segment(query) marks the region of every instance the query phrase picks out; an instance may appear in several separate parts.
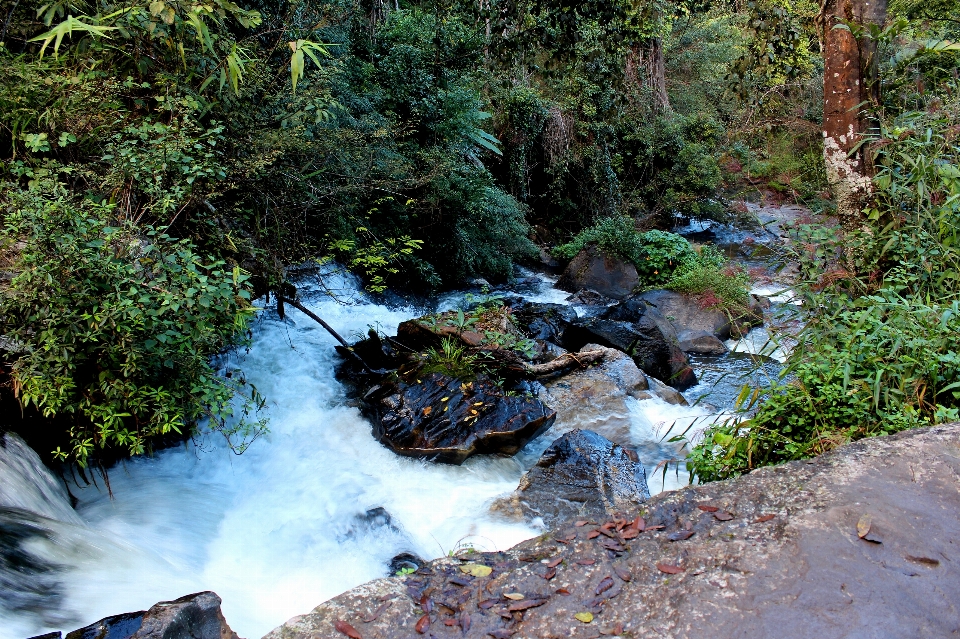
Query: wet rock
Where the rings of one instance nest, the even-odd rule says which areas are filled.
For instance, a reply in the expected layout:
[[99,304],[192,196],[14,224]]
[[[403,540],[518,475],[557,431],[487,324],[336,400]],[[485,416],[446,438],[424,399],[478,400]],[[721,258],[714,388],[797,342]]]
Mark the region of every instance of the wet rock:
[[31,639],[62,639],[62,632],[58,631],[54,632],[51,632],[28,638]]
[[713,334],[706,331],[698,330],[686,330],[678,333],[679,348],[686,353],[690,353],[708,355],[722,355],[728,352],[728,350],[724,343]]
[[519,329],[532,339],[547,341],[562,345],[564,335],[567,329],[577,321],[578,317],[576,311],[568,306],[559,304],[541,303],[521,303],[513,307],[513,315],[514,321]]
[[599,365],[575,371],[557,379],[545,383],[538,397],[558,414],[552,433],[561,434],[578,428],[591,430],[617,443],[624,444],[630,442],[631,419],[626,397],[645,398],[649,385],[646,377],[629,356],[618,350],[588,343],[580,351],[604,350],[605,354]]
[[583,289],[565,299],[572,304],[587,306],[608,306],[616,301],[601,294],[596,291],[588,289]]
[[[688,403],[685,397],[680,392],[657,379],[653,377],[649,376],[647,378],[651,393],[655,396],[670,404],[687,406]],[[639,400],[645,397],[638,397]]]
[[589,245],[572,259],[556,284],[557,288],[574,293],[583,289],[590,289],[610,298],[621,299],[631,294],[640,281],[635,265],[606,254],[593,245]]
[[687,357],[680,348],[676,333],[671,323],[656,310],[639,300],[631,299],[612,306],[596,317],[578,319],[576,323],[565,331],[561,345],[571,350],[578,350],[586,343],[596,343],[623,351],[631,356],[638,367],[646,373],[663,380],[681,391],[697,383],[697,379]]
[[762,325],[763,321],[762,309],[752,307],[756,300],[751,300],[751,309],[736,316],[731,316],[725,311],[703,308],[700,301],[697,297],[664,290],[652,290],[637,295],[635,299],[643,301],[657,309],[661,315],[668,319],[678,334],[688,331],[702,331],[713,335],[722,341],[734,336],[739,336],[746,333],[750,327]]
[[551,426],[557,414],[531,395],[509,396],[491,380],[483,377],[468,383],[437,373],[432,373],[419,379],[382,386],[366,398],[367,410],[373,413],[374,433],[378,440],[398,454],[426,458],[445,463],[460,464],[473,454],[484,453],[514,454],[531,439]]
[[565,520],[576,517],[597,518],[620,512],[634,511],[650,497],[644,468],[635,451],[624,448],[591,431],[576,429],[557,439],[543,454],[535,466],[522,477],[515,495],[500,502],[495,508],[504,512],[508,509],[522,513],[525,519],[541,518],[547,526],[553,527]]
[[[490,636],[541,637],[595,637],[601,633],[642,638],[669,637],[678,639],[764,637],[789,639],[863,637],[950,637],[957,633],[956,593],[960,591],[960,563],[955,541],[960,537],[960,493],[956,489],[960,425],[952,424],[863,440],[816,459],[757,470],[741,478],[663,493],[642,504],[643,531],[624,524],[642,511],[637,507],[619,522],[605,516],[578,527],[569,519],[551,531],[504,552],[442,558],[429,563],[431,575],[375,580],[343,594],[271,631],[264,639],[343,639],[334,624],[340,619],[360,629],[363,636],[387,639],[416,637],[414,626],[425,613],[411,593],[431,592],[444,601],[429,617],[436,635],[480,639]],[[512,615],[500,594],[519,593],[539,605]],[[464,579],[459,568],[463,562],[495,568],[490,577]],[[882,543],[860,539],[856,524],[868,513]],[[367,625],[361,621],[388,600],[394,603]],[[588,609],[595,616],[590,624],[580,624],[573,615]]]
[[67,634],[65,639],[238,639],[225,620],[220,608],[221,600],[215,593],[208,591],[185,596],[173,601],[157,603],[147,611],[128,613],[107,617],[95,623]]
[[143,619],[147,611],[140,611],[110,616],[83,628],[72,631],[66,635],[66,639],[129,639],[141,628]]
[[417,570],[427,562],[414,553],[405,552],[397,555],[392,558],[389,564],[389,569],[391,576],[402,572],[410,573]]
[[568,353],[567,350],[551,342],[542,342],[542,349],[537,358],[535,363],[544,363],[552,361]]

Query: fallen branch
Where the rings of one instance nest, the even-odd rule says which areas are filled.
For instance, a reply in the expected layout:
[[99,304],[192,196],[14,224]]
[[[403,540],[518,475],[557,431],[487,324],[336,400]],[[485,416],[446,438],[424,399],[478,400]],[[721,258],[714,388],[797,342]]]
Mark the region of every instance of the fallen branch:
[[584,367],[603,359],[606,350],[596,350],[576,353],[567,353],[549,362],[541,364],[526,364],[523,369],[527,374],[533,377],[547,377],[574,367]]
[[389,370],[381,369],[373,369],[354,351],[350,344],[335,331],[328,323],[298,302],[289,298],[277,295],[279,315],[283,318],[282,304],[288,304],[299,310],[310,318],[317,322],[331,334],[343,347],[344,351],[350,354],[367,372],[377,375],[384,375],[389,373]]

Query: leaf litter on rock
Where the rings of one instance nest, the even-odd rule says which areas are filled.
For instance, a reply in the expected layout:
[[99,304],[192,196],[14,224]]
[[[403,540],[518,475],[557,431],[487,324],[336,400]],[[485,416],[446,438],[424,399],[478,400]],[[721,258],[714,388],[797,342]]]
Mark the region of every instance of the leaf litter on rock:
[[732,514],[724,511],[718,511],[713,513],[715,518],[720,521],[731,521],[734,517]]
[[609,576],[605,576],[599,583],[595,590],[595,594],[600,595],[608,590],[613,587],[614,583],[613,579]]
[[420,634],[424,634],[429,629],[430,625],[430,619],[428,614],[424,614],[417,622],[415,626],[415,630]]
[[678,574],[683,573],[685,569],[679,566],[665,563],[656,563],[656,568],[660,571],[667,574]]
[[714,506],[702,504],[697,506],[697,508],[705,512],[712,513],[716,512],[720,509]]
[[568,596],[571,594],[569,590],[565,588],[560,588],[555,591],[556,594],[563,596]]
[[370,623],[374,621],[378,618],[392,605],[392,601],[387,601],[382,604],[373,612],[363,617],[362,620],[365,623]]
[[547,570],[547,572],[543,574],[543,578],[546,580],[551,580],[556,576],[557,572],[556,568],[555,567]]
[[755,523],[763,523],[771,520],[775,518],[775,514],[767,514],[759,517],[755,520]]
[[546,563],[547,568],[553,568],[559,565],[563,561],[563,557],[558,557]]
[[500,629],[489,631],[486,633],[496,639],[508,639],[516,633],[516,630]]
[[574,615],[575,619],[583,623],[587,624],[592,622],[594,618],[593,614],[589,612],[579,612]]
[[492,568],[482,564],[470,563],[459,566],[459,569],[465,573],[475,577],[482,577],[489,576],[492,572]]
[[615,573],[619,578],[625,582],[631,582],[632,576],[630,572],[624,568],[619,566],[614,566],[613,569]]
[[514,612],[523,611],[532,608],[544,605],[549,600],[546,598],[531,598],[508,605],[508,611]]
[[694,535],[694,532],[691,530],[681,530],[668,535],[667,539],[672,542],[685,540],[688,539]]
[[338,619],[335,623],[335,627],[337,631],[353,639],[362,639],[362,636],[353,626],[346,622]]
[[597,562],[596,561],[592,559],[580,559],[576,561],[577,564],[587,566],[593,565]]
[[600,532],[597,530],[591,530],[587,535],[587,539],[594,539],[600,536]]
[[521,593],[503,593],[503,596],[509,599],[514,600],[521,600],[526,596]]

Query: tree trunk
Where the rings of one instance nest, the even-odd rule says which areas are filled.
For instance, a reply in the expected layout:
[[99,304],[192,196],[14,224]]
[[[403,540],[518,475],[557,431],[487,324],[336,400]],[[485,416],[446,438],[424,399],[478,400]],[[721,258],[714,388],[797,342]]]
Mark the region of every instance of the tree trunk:
[[824,154],[827,177],[834,194],[840,219],[848,227],[859,227],[865,202],[871,191],[873,169],[865,144],[852,153],[864,133],[870,128],[869,105],[879,103],[879,87],[876,56],[876,43],[868,38],[856,39],[851,31],[833,28],[841,20],[854,22],[865,27],[870,24],[884,25],[888,0],[824,0],[819,18],[821,29],[821,44],[824,62],[824,109],[823,120]]
[[662,40],[658,38],[652,38],[641,45],[635,45],[628,51],[625,62],[625,74],[627,81],[647,88],[651,92],[653,109],[658,112],[667,111],[671,109],[666,88],[665,73],[665,64],[662,47]]

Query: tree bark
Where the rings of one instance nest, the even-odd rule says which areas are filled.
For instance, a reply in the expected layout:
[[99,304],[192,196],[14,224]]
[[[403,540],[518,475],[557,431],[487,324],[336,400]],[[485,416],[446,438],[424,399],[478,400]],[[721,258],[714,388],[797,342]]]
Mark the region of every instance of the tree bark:
[[833,28],[843,20],[866,27],[871,24],[882,25],[886,21],[887,0],[824,0],[819,18],[824,66],[824,108],[823,121],[824,155],[827,177],[837,203],[838,216],[847,227],[855,227],[860,224],[864,205],[871,192],[873,168],[865,144],[853,152],[863,135],[870,127],[868,106],[880,103],[875,41],[865,38],[857,39],[851,31]]
[[627,81],[646,88],[651,91],[653,110],[659,112],[671,111],[666,87],[665,74],[665,63],[662,46],[662,40],[658,38],[651,38],[643,44],[633,46],[627,53],[625,64],[625,74]]

